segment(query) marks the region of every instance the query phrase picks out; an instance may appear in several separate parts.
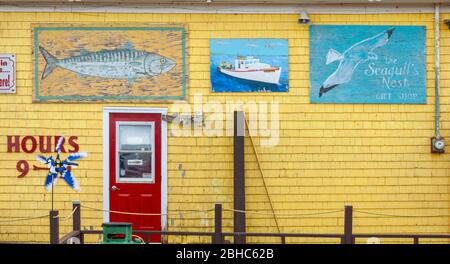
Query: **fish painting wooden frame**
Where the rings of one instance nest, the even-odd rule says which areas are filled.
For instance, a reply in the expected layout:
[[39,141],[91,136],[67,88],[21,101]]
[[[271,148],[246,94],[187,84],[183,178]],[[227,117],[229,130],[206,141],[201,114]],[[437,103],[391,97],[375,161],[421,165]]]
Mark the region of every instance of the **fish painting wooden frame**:
[[426,26],[374,25],[311,25],[310,30],[310,102],[315,103],[341,103],[364,104],[426,104],[427,100],[426,91]]
[[32,24],[33,50],[33,102],[54,102],[61,101],[84,102],[107,101],[116,102],[121,101],[144,102],[166,102],[186,100],[188,79],[187,52],[187,26],[183,24],[173,24],[159,25],[153,24],[136,26],[132,25],[102,24]]

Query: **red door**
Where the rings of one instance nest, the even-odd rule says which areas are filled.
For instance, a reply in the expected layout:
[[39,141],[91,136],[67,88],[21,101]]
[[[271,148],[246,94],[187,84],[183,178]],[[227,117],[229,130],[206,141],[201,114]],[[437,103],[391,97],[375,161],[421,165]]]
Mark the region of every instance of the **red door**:
[[[110,113],[110,121],[109,125],[110,133],[110,157],[110,184],[109,188],[110,196],[110,210],[142,214],[161,214],[161,114],[147,113],[138,114],[132,113]],[[161,231],[161,216],[128,214],[121,214],[110,212],[110,222],[130,222],[133,226],[133,230]],[[162,237],[153,235],[150,238],[150,242],[160,242]]]

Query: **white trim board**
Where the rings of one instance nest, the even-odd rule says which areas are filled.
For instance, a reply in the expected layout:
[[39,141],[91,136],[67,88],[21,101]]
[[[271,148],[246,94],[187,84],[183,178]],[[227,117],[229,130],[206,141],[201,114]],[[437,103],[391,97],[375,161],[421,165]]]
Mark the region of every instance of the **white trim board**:
[[[109,161],[109,113],[158,113],[162,115],[167,115],[167,108],[129,107],[104,107],[103,110],[103,211],[104,209],[103,218],[103,222],[109,222],[109,175],[110,166]],[[161,227],[163,231],[167,230],[168,193],[167,156],[167,122],[161,119],[161,215],[162,213],[161,222]]]
[[[0,5],[0,12],[79,12],[90,13],[94,12],[105,13],[168,13],[183,14],[181,13],[196,14],[208,13],[219,14],[298,14],[302,9],[311,14],[367,14],[390,13],[434,13],[434,4],[367,4],[347,4],[294,5],[287,4],[283,5],[265,4],[267,5],[244,4],[240,5],[222,4],[207,5],[203,4],[159,4],[119,6],[115,5],[89,5],[75,4],[71,5],[67,4],[61,5],[27,5]],[[450,12],[450,3],[441,3],[441,13]]]

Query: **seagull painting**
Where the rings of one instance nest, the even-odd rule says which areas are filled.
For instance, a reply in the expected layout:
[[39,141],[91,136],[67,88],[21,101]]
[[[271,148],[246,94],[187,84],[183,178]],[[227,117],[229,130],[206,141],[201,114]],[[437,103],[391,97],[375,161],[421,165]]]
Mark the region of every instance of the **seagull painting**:
[[40,155],[37,156],[37,160],[47,165],[49,169],[45,182],[45,189],[48,191],[54,187],[56,183],[59,174],[70,187],[76,191],[80,191],[80,187],[76,179],[71,172],[72,168],[77,166],[79,164],[72,162],[82,158],[87,157],[87,152],[70,153],[67,159],[61,161],[60,156],[61,148],[63,141],[64,137],[61,136],[57,142],[56,149],[57,155],[55,159],[51,156],[47,158],[47,157]]
[[349,48],[342,54],[333,49],[330,49],[327,55],[326,62],[327,65],[336,61],[340,61],[337,68],[322,84],[319,91],[319,97],[322,97],[323,94],[340,85],[350,82],[354,72],[359,65],[370,60],[377,60],[378,56],[373,51],[377,48],[381,47],[387,44],[395,28],[390,28],[372,37],[363,40],[355,44]]

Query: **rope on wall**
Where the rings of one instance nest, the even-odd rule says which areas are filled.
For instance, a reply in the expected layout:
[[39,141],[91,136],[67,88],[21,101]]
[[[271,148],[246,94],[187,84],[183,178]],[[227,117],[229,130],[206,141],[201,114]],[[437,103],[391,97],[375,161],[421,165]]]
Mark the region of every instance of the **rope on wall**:
[[50,216],[47,214],[45,215],[39,216],[26,218],[22,218],[6,220],[1,220],[0,223],[16,222],[30,220],[43,218],[48,217]]
[[264,172],[262,169],[258,153],[254,144],[252,136],[250,132],[248,121],[245,117],[245,114],[244,116],[245,124],[255,155],[260,173],[261,173],[262,178],[265,191],[268,198],[272,213],[273,217],[275,221],[278,232],[279,233],[281,233],[280,227],[278,221],[277,216],[275,213],[272,200],[271,199],[267,186],[265,179]]
[[[170,215],[167,213],[140,213],[132,212],[120,211],[112,210],[100,209],[84,205],[81,205],[81,207],[86,208],[90,210],[106,212],[118,214],[130,215],[147,216],[159,216]],[[177,211],[176,214],[180,214],[180,213],[184,215],[198,213],[214,211],[214,209],[208,209],[206,210],[197,210],[181,211]]]
[[[291,218],[295,218],[305,216],[309,216],[320,215],[331,214],[339,212],[343,212],[345,210],[334,210],[332,211],[321,212],[311,213],[303,213],[283,214],[278,214],[276,215],[280,217]],[[232,211],[249,214],[262,215],[268,215],[272,216],[275,214],[273,213],[266,213],[258,211],[248,211],[232,209],[224,209],[222,210],[228,211]]]
[[415,218],[425,218],[442,217],[450,217],[450,215],[397,215],[393,214],[377,213],[364,211],[356,210],[352,210],[355,212],[363,214],[379,216],[388,217],[396,217]]
[[[11,220],[0,220],[0,223],[16,222],[30,220],[44,218],[49,217],[49,214],[45,214],[47,215],[43,215],[34,217],[22,218],[24,217],[9,219]],[[58,218],[62,221],[64,221],[72,218],[74,213],[76,212],[77,208],[74,208],[71,212],[71,213],[64,217],[59,216],[55,216],[52,218]],[[12,218],[11,216],[10,218]]]
[[71,213],[64,217],[62,217],[58,215],[59,216],[55,216],[52,218],[59,218],[61,222],[62,221],[68,220],[72,218],[74,213],[76,212],[78,208],[76,206],[72,211]]
[[[106,212],[114,213],[119,214],[133,215],[148,216],[155,216],[170,215],[167,213],[163,214],[153,213],[140,213],[120,211],[101,209],[83,205],[81,206],[90,210]],[[304,213],[282,214],[278,214],[279,216],[292,217],[304,216],[317,215],[330,214],[339,212],[343,212],[345,210],[334,210],[322,212],[308,213]],[[268,215],[272,216],[275,214],[261,211],[243,210],[239,210],[233,209],[223,208],[224,211],[232,211],[249,214],[264,215]],[[214,209],[210,209],[206,210],[198,210],[180,211],[176,211],[171,214],[178,215],[182,214],[182,215],[214,211]]]

